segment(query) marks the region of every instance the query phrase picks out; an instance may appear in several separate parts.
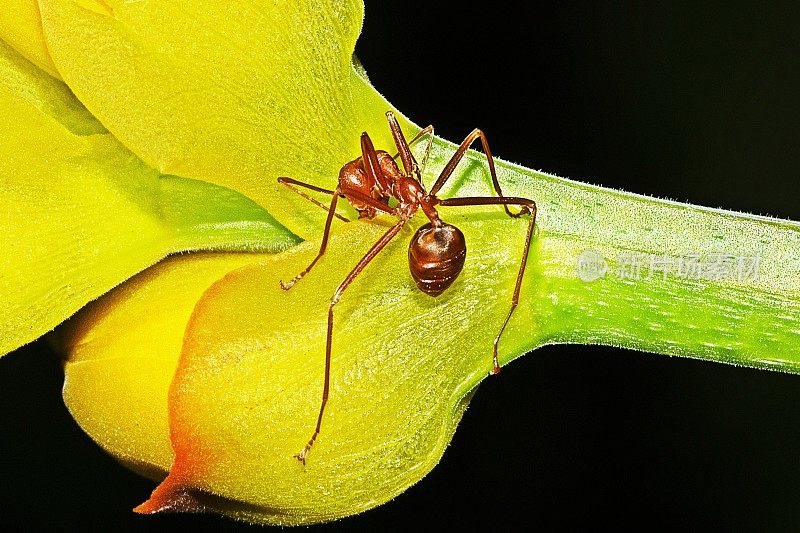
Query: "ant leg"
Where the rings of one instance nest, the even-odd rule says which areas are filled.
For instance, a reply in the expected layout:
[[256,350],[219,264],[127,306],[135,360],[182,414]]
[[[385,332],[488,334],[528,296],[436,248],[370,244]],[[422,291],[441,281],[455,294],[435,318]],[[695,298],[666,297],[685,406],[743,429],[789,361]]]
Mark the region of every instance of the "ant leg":
[[[498,197],[503,198],[503,194],[497,177],[493,157],[486,136],[482,130],[476,128],[467,136],[441,172],[436,182],[429,193],[430,196],[435,196],[441,188],[450,177],[458,164],[466,153],[470,145],[476,140],[480,138],[484,152],[487,158],[492,183],[495,191]],[[518,213],[513,213],[508,209],[508,204],[503,204],[504,209],[508,215],[515,218],[525,214],[521,211]]]
[[[428,125],[417,133],[408,143],[409,147],[412,146],[417,142],[424,136],[429,136],[428,142],[426,148],[426,157],[429,152],[432,142],[432,138],[434,135],[434,125]],[[395,158],[400,154],[398,153],[392,158]],[[412,154],[412,160],[414,157],[412,152]],[[423,161],[424,164],[424,158]]]
[[428,140],[422,162],[422,167],[418,174],[419,180],[424,190],[424,185],[422,178],[425,172],[428,158],[431,150],[432,144],[434,137],[434,129],[433,125],[429,125],[419,132],[421,133],[414,137],[410,143],[411,146],[419,139],[423,136],[427,134],[428,136]]
[[424,128],[408,143],[409,147],[413,145],[424,136],[428,135],[428,140],[422,161],[421,170],[412,153],[412,163],[414,166],[414,171],[420,184],[424,188],[423,176],[426,169],[428,157],[429,157],[434,137],[434,125],[429,125]]
[[496,375],[500,370],[498,358],[498,345],[501,337],[511,317],[519,302],[519,297],[523,275],[526,267],[528,255],[533,233],[537,211],[536,203],[532,200],[523,198],[509,197],[468,197],[464,198],[454,198],[441,200],[439,205],[454,206],[497,205],[497,204],[522,206],[518,215],[529,214],[530,216],[522,258],[517,277],[511,307],[494,341],[493,348],[493,367],[491,373]]
[[307,274],[313,267],[324,253],[326,249],[333,217],[335,214],[337,202],[341,191],[338,187],[335,191],[332,191],[333,195],[328,214],[319,251],[317,255],[311,263],[302,271],[288,282],[280,281],[280,285],[283,290],[288,290]]
[[305,447],[295,457],[304,464],[309,452],[320,432],[324,411],[328,400],[330,384],[331,355],[333,322],[333,308],[340,300],[345,290],[373,259],[400,231],[407,221],[402,218],[383,235],[361,259],[335,291],[329,303],[325,363],[325,370],[322,399],[314,432]]
[[343,190],[339,188],[332,192],[333,196],[331,204],[328,213],[319,252],[312,262],[301,272],[288,282],[280,281],[281,289],[288,290],[292,287],[309,272],[325,252],[327,245],[333,217],[334,216],[337,202],[340,195],[354,199],[371,206],[376,209],[390,214],[394,214],[395,210],[373,198],[357,191]]
[[[322,188],[303,182],[286,177],[279,177],[278,182],[282,184],[299,195],[323,209],[327,211],[328,207],[317,200],[311,197],[300,190],[296,186],[302,187],[319,192],[332,195],[334,191]],[[350,219],[336,213],[334,216],[345,222],[350,222]]]

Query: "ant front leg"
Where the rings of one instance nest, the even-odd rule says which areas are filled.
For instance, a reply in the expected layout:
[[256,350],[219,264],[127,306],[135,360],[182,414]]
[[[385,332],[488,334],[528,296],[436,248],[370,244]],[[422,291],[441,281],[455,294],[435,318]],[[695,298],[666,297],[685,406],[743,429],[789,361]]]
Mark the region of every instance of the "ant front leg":
[[406,223],[406,219],[401,219],[382,236],[361,259],[335,291],[329,303],[325,361],[325,369],[322,399],[314,432],[306,445],[295,457],[304,464],[308,454],[320,432],[324,411],[329,397],[333,323],[333,308],[340,300],[345,290],[374,258],[400,231]]
[[414,167],[415,174],[420,184],[424,188],[423,176],[425,172],[434,137],[434,125],[429,125],[424,128],[409,142],[409,146],[413,145],[423,137],[427,135],[428,139],[423,156],[421,168],[420,168],[412,154],[412,160]]
[[341,192],[340,188],[335,189],[337,190],[332,191],[333,197],[329,208],[320,248],[318,253],[311,263],[302,271],[288,282],[280,281],[280,285],[283,290],[288,290],[292,287],[309,272],[325,252],[327,245],[332,221],[336,211],[336,207],[339,196]]
[[363,194],[357,191],[345,190],[339,187],[333,192],[333,197],[329,208],[320,248],[318,253],[312,262],[301,272],[288,282],[280,282],[281,289],[289,290],[312,269],[325,252],[329,237],[333,217],[335,213],[337,202],[340,195],[357,200],[378,210],[388,213],[394,213],[393,209],[369,196]]
[[[500,198],[504,197],[497,177],[494,162],[487,138],[482,130],[476,128],[466,137],[457,150],[443,169],[429,194],[431,196],[435,196],[441,188],[450,177],[458,164],[463,158],[472,143],[479,139],[481,140],[482,146],[487,159],[492,183],[497,196]],[[498,205],[502,203],[505,210],[508,215],[514,218],[521,216],[525,214],[522,210],[518,213],[512,213],[508,207],[509,203],[498,202]]]
[[498,355],[498,345],[501,337],[514,311],[518,305],[522,281],[527,262],[528,255],[533,233],[537,211],[536,203],[532,200],[523,198],[507,197],[467,197],[463,198],[453,198],[441,200],[439,205],[450,206],[505,205],[517,205],[522,207],[517,216],[529,213],[530,216],[521,262],[518,272],[510,309],[493,343],[493,367],[491,373],[496,375],[500,370]]

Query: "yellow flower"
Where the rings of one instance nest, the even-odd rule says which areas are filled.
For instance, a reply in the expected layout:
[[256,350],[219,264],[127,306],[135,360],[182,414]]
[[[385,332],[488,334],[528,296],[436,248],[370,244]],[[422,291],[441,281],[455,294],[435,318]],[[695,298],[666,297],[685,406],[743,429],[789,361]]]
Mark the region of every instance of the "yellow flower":
[[[434,300],[417,291],[405,275],[405,246],[393,246],[356,284],[340,306],[341,321],[334,345],[331,397],[322,433],[305,468],[293,457],[308,439],[318,412],[323,369],[325,301],[354,261],[385,229],[380,221],[337,229],[318,273],[284,293],[277,280],[290,278],[311,260],[318,245],[310,242],[277,257],[236,254],[177,256],[149,269],[80,312],[53,337],[67,355],[65,398],[74,417],[105,449],[131,468],[155,478],[171,473],[143,510],[206,508],[255,522],[303,523],[327,520],[367,509],[393,497],[427,473],[439,460],[465,407],[465,397],[491,367],[491,344],[510,301],[491,297],[500,286],[510,295],[522,249],[515,239],[473,250],[458,291]],[[288,2],[277,5],[148,3],[54,0],[38,4],[48,55],[28,54],[42,66],[52,64],[69,88],[41,73],[28,76],[61,98],[81,122],[78,142],[107,142],[120,154],[116,160],[105,154],[90,159],[116,176],[123,161],[139,171],[127,196],[113,181],[109,196],[135,202],[129,213],[101,198],[89,198],[83,210],[99,211],[92,228],[108,231],[106,208],[126,233],[107,236],[116,251],[132,237],[142,238],[146,259],[132,260],[128,251],[119,261],[125,269],[111,269],[102,256],[77,257],[85,271],[109,276],[37,329],[34,338],[90,299],[174,250],[200,248],[278,249],[292,243],[293,236],[274,223],[269,213],[299,237],[318,237],[325,213],[277,184],[276,176],[288,175],[329,185],[325,180],[358,151],[359,133],[367,128],[378,146],[392,145],[384,114],[389,107],[350,61],[363,13],[361,2]],[[181,183],[176,194],[190,204],[195,241],[180,240],[182,228],[166,232],[158,225],[171,205],[166,199],[147,205],[156,195],[141,185],[142,173],[161,191],[168,180]],[[491,242],[496,231],[524,232],[527,225],[498,215],[496,224],[464,222],[461,229],[476,242]],[[513,328],[503,349],[504,360],[533,346]],[[74,228],[65,228],[49,248],[29,247],[48,257],[65,247]],[[232,195],[215,226],[203,212],[223,194]],[[7,47],[9,70],[35,70]],[[36,171],[44,165],[41,151],[32,151],[27,165]],[[72,170],[88,181],[97,179],[82,161]],[[23,242],[52,225],[51,218],[29,230]],[[411,347],[422,342],[436,347],[420,357]],[[145,228],[150,227],[167,242],[158,248]],[[7,223],[21,234],[23,217],[17,214]],[[143,203],[158,215],[137,219]],[[481,316],[473,312],[476,300],[487,300]],[[447,155],[437,148],[430,157],[433,165]],[[91,183],[67,183],[80,191],[94,188]],[[63,146],[62,139],[45,140],[46,145]],[[57,202],[70,201],[60,187]],[[38,118],[42,107],[32,107],[29,114]],[[387,316],[397,327],[386,332]],[[65,137],[62,124],[50,127]],[[83,238],[94,247],[99,237]],[[52,312],[51,300],[39,306]],[[408,135],[416,129],[403,121]],[[425,326],[442,320],[443,328]],[[19,130],[8,124],[9,137]],[[192,188],[212,191],[200,196]],[[51,172],[63,177],[63,166]]]
[[[119,142],[72,94],[69,88],[32,64],[5,42],[0,41],[0,188],[0,228],[4,252],[0,258],[0,293],[4,305],[0,309],[0,355],[44,334],[88,302],[170,253],[195,249],[242,249],[278,251],[298,242],[297,238],[276,222],[270,214],[252,200],[229,188],[170,175],[150,167]],[[26,27],[6,19],[2,36],[12,42],[7,31]],[[41,60],[40,54],[31,53],[31,58]]]

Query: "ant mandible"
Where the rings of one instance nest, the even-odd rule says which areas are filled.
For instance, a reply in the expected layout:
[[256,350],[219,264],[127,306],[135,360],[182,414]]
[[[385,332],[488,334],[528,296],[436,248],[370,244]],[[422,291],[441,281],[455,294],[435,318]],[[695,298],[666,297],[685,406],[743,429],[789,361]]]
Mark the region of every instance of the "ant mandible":
[[[278,181],[328,212],[319,252],[309,266],[288,282],[281,282],[281,288],[288,290],[311,270],[326,250],[333,216],[349,221],[336,213],[337,200],[342,196],[359,212],[359,218],[373,219],[379,212],[396,215],[399,219],[368,251],[336,289],[329,303],[323,394],[315,429],[308,443],[295,457],[303,463],[319,434],[329,391],[334,306],[339,302],[345,290],[415,214],[420,209],[430,221],[417,230],[409,245],[408,255],[411,274],[419,289],[431,296],[438,296],[453,283],[463,268],[466,255],[466,245],[463,233],[458,228],[441,220],[435,206],[503,205],[507,214],[514,218],[524,215],[530,215],[523,253],[509,312],[494,341],[492,375],[500,371],[497,352],[499,341],[518,303],[521,284],[535,223],[536,205],[533,200],[515,197],[504,197],[497,179],[493,160],[486,136],[481,130],[475,129],[466,137],[442,171],[429,192],[424,190],[420,169],[393,113],[385,113],[399,154],[393,157],[385,151],[375,149],[367,132],[361,134],[361,156],[345,164],[339,172],[338,188],[330,190],[281,176]],[[441,199],[437,195],[473,142],[479,138],[485,152],[496,197],[469,197]],[[329,208],[299,190],[296,186],[333,196]],[[423,167],[430,151],[434,128],[429,125],[411,140],[411,145],[424,136],[429,135]],[[520,212],[512,213],[508,205],[521,206]],[[399,155],[404,171],[399,169],[395,159]],[[397,203],[394,208],[388,204],[392,197]]]

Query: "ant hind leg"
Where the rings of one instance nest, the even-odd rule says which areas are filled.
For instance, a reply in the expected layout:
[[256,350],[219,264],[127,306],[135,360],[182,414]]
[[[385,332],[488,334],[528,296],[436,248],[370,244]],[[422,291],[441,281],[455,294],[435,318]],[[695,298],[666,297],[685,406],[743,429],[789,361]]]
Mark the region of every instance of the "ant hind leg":
[[[491,182],[496,193],[499,198],[504,198],[497,176],[493,158],[486,135],[482,130],[476,128],[467,136],[442,170],[436,182],[429,193],[434,197],[449,178],[472,144],[478,139],[480,140],[489,165]],[[528,213],[524,209],[516,213],[512,213],[509,208],[508,203],[498,202],[498,204],[502,203],[504,209],[509,216],[513,218],[517,218]]]
[[520,265],[512,298],[511,307],[493,343],[493,366],[490,374],[496,374],[500,372],[500,366],[498,358],[498,345],[504,331],[519,302],[519,298],[523,276],[526,268],[529,251],[535,225],[537,210],[536,203],[532,200],[524,198],[506,197],[466,197],[462,198],[451,198],[442,200],[440,204],[446,206],[466,206],[489,205],[516,205],[522,207],[517,216],[529,213],[530,216]]

